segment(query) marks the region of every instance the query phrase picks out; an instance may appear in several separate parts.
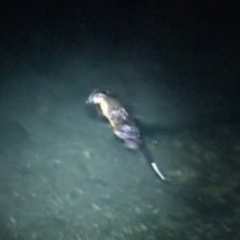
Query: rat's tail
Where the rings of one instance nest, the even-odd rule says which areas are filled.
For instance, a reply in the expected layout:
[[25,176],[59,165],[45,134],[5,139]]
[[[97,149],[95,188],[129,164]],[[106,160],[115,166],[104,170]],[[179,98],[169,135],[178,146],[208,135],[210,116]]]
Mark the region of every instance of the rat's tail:
[[145,158],[149,163],[156,174],[161,180],[166,180],[165,176],[162,174],[154,160],[151,154],[147,148],[146,146],[143,146],[141,150]]

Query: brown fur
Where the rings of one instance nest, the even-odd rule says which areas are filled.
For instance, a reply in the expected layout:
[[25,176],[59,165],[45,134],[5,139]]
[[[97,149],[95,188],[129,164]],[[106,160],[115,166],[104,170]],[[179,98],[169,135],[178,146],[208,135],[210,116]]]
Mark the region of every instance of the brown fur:
[[[102,96],[93,100],[93,103],[99,107],[102,114],[109,122],[112,128],[115,129],[123,122],[127,120],[128,118],[128,114],[127,112],[119,102],[114,98],[110,96],[106,95],[102,95]],[[117,115],[113,113],[117,113],[118,117],[115,116]]]

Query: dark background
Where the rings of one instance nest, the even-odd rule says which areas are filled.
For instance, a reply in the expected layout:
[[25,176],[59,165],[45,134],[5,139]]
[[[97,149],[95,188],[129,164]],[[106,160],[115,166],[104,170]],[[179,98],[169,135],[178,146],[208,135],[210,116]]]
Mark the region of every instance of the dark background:
[[[238,109],[239,93],[239,21],[237,6],[228,1],[99,1],[34,1],[1,1],[0,29],[1,33],[1,61],[0,68],[2,76],[6,76],[20,68],[23,63],[34,64],[41,58],[46,58],[50,61],[60,56],[58,52],[71,51],[89,48],[107,54],[122,45],[126,44],[137,47],[137,51],[146,51],[146,46],[150,46],[151,51],[149,55],[164,64],[164,68],[174,76],[168,84],[181,88],[184,94],[189,95],[190,99],[200,105],[205,96],[210,96],[214,103],[221,110],[216,114],[225,115],[221,117],[236,121],[239,117]],[[50,63],[45,63],[50,67]],[[7,76],[4,81],[8,81]],[[67,55],[62,54],[63,58]],[[101,42],[96,44],[97,40]]]

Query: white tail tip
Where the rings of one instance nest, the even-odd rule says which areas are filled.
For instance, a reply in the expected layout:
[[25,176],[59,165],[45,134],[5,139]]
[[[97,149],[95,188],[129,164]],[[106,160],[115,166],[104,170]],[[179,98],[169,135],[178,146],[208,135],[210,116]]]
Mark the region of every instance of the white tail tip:
[[165,180],[166,179],[160,171],[158,167],[154,161],[152,164],[151,162],[151,165],[154,170],[159,177],[163,180]]

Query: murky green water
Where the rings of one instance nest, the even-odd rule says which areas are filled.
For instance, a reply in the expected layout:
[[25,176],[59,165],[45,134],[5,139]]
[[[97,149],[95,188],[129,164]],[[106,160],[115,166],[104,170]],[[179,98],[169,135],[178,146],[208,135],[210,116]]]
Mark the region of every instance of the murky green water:
[[[147,240],[168,239],[200,240],[205,239],[237,239],[236,234],[240,222],[239,193],[239,166],[240,144],[239,125],[224,121],[206,121],[206,113],[212,109],[205,109],[205,120],[200,119],[202,109],[196,109],[180,89],[171,86],[164,80],[156,85],[156,81],[146,81],[147,78],[154,78],[155,67],[142,65],[141,61],[133,63],[125,61],[129,56],[121,56],[122,60],[104,61],[99,64],[82,61],[77,59],[41,73],[33,69],[33,75],[29,74],[27,69],[14,76],[9,77],[11,81],[1,90],[0,153],[0,240],[22,239],[94,240],[143,239]],[[97,87],[112,91],[131,107],[136,118],[140,120],[143,134],[148,148],[162,171],[167,178],[167,182],[162,182],[156,177],[141,153],[128,152],[113,136],[110,128],[104,120],[85,106],[85,101],[92,90]]]

